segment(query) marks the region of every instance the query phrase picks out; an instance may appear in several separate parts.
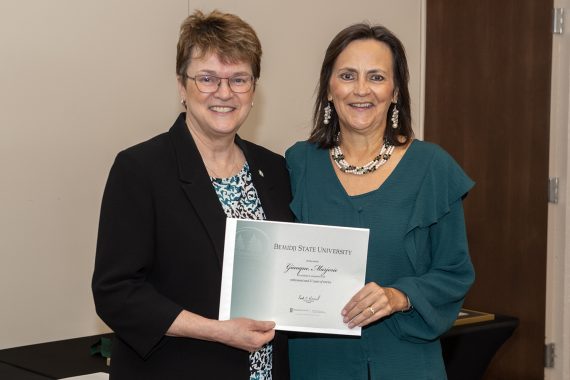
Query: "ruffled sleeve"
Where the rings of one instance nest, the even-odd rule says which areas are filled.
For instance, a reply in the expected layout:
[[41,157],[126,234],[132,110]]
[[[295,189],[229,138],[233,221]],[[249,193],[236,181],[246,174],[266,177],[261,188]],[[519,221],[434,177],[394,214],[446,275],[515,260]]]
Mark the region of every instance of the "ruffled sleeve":
[[296,221],[305,223],[307,211],[303,209],[306,207],[306,202],[304,202],[304,189],[306,170],[307,151],[309,146],[307,142],[297,142],[285,152],[285,156],[288,170],[289,170],[291,184],[292,200],[290,207],[295,216]]
[[431,156],[426,161],[426,170],[417,194],[404,239],[405,250],[417,275],[398,279],[394,284],[388,285],[403,291],[410,298],[413,308],[410,312],[396,313],[387,321],[392,331],[402,339],[417,342],[435,340],[451,327],[457,316],[467,292],[474,280],[474,270],[469,256],[463,211],[462,201],[474,183],[448,154],[440,148],[432,144],[426,144],[432,151]]
[[415,201],[414,209],[409,220],[408,231],[409,232],[418,227],[427,227],[437,222],[444,216],[450,212],[451,206],[457,201],[465,197],[470,189],[474,186],[474,182],[468,177],[457,163],[443,150],[436,145],[430,144],[434,150],[431,159]]

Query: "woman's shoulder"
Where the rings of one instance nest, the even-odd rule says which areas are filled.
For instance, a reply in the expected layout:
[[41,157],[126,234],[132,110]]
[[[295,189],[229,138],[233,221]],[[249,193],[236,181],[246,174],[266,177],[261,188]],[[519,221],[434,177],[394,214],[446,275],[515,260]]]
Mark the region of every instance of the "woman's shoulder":
[[441,190],[446,187],[450,187],[451,191],[463,195],[473,187],[474,183],[463,169],[452,156],[447,151],[437,144],[420,140],[416,140],[412,143],[415,154],[416,167],[423,167],[424,175],[422,176],[424,185],[430,183],[427,187],[433,187]]
[[425,158],[427,156],[448,156],[448,154],[442,147],[435,143],[423,140],[414,139],[412,143],[413,148],[421,155]]
[[155,161],[159,157],[160,157],[168,146],[168,140],[167,133],[162,133],[147,140],[123,149],[116,154],[115,162],[121,164],[128,164],[128,163],[141,165],[144,163]]
[[306,141],[299,141],[294,144],[289,148],[285,151],[285,157],[288,163],[293,163],[306,161],[307,157],[313,154],[319,150],[318,146],[315,144],[305,140]]
[[454,158],[442,147],[435,143],[416,139],[413,141],[411,146],[413,154],[412,155],[417,162],[423,163],[426,167],[426,169],[430,167],[453,166],[459,166]]
[[168,146],[169,142],[168,136],[168,132],[164,132],[149,139],[136,144],[125,149],[119,153],[124,155],[145,156],[152,155],[164,150]]
[[159,172],[164,171],[164,165],[172,166],[171,162],[173,161],[174,157],[168,138],[167,133],[163,133],[120,151],[116,156],[114,162],[114,166],[122,168],[129,172],[147,172],[153,168],[160,168]]
[[185,117],[185,113],[181,113],[170,128],[166,131],[147,139],[120,152],[119,156],[131,157],[137,159],[154,161],[162,157],[173,155],[175,148],[175,141],[184,141],[189,132],[184,121]]

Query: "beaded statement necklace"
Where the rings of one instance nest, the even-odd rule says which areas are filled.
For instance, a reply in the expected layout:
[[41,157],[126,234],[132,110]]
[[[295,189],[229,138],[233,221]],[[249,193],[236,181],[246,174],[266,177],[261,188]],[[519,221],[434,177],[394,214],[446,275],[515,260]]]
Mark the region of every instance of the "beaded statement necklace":
[[336,139],[336,143],[334,147],[330,148],[330,153],[333,160],[342,172],[357,175],[362,175],[374,172],[388,161],[394,150],[395,146],[392,144],[385,138],[379,154],[370,162],[362,166],[355,166],[348,163],[345,159],[345,157],[340,147],[340,132]]

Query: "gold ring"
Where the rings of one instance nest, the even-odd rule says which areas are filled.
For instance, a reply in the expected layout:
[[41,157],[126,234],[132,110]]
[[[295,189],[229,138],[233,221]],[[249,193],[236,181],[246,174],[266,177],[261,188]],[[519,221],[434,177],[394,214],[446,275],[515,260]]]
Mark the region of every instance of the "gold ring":
[[370,313],[371,311],[371,316],[375,314],[375,311],[373,307],[371,305],[369,308]]

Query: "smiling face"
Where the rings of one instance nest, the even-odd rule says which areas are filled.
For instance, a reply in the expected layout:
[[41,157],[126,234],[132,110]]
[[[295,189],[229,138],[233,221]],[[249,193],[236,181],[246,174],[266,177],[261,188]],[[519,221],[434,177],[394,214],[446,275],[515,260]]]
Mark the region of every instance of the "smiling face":
[[[187,113],[186,122],[192,131],[210,139],[235,134],[243,123],[252,107],[254,88],[245,93],[234,93],[230,88],[227,80],[223,79],[215,93],[204,93],[199,91],[193,79],[186,79],[186,85],[183,80],[179,79],[179,90],[181,98],[186,101]],[[194,53],[186,72],[191,77],[198,75],[211,75],[223,78],[233,77],[237,75],[252,75],[252,69],[250,64],[245,62],[233,63],[223,63],[216,53],[209,53],[201,57]]]
[[388,45],[373,39],[353,41],[340,53],[335,62],[329,84],[328,100],[333,103],[339,119],[341,131],[346,132],[351,130],[365,133],[385,129],[388,110],[391,103],[396,101],[393,67],[393,55]]

